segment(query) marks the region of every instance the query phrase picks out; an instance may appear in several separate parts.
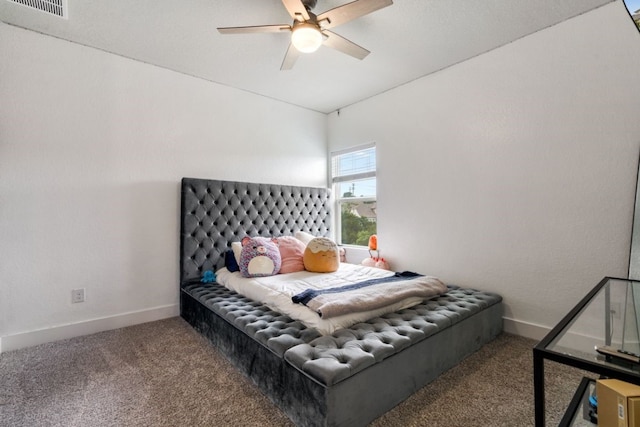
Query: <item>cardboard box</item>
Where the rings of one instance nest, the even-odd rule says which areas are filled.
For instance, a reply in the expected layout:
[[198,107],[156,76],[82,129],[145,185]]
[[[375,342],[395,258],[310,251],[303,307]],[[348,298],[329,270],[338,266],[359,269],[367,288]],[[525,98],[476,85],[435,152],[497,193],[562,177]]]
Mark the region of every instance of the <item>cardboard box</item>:
[[596,390],[598,405],[598,426],[607,427],[640,427],[640,386],[613,379],[597,380]]

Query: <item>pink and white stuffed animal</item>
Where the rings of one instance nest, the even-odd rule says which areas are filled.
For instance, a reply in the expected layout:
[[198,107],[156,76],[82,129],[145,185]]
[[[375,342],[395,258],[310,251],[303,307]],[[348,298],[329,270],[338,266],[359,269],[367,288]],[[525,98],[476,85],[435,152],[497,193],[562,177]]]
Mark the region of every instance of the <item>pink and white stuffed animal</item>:
[[246,237],[242,239],[242,248],[239,266],[241,274],[245,277],[261,277],[274,275],[278,273],[281,267],[281,255],[277,243],[272,239],[261,237],[254,237],[252,238]]

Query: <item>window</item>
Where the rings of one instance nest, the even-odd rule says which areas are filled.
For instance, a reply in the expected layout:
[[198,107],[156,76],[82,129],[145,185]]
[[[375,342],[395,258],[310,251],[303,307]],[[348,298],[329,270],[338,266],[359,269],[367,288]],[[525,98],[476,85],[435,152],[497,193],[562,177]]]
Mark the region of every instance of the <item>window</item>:
[[376,233],[377,228],[376,197],[376,154],[375,145],[371,144],[351,149],[332,153],[331,157],[332,163],[331,168],[335,199],[337,204],[337,210],[340,214],[337,221],[338,239],[340,244],[367,246],[370,236]]
[[624,0],[625,5],[632,19],[636,25],[639,30],[640,30],[640,0]]

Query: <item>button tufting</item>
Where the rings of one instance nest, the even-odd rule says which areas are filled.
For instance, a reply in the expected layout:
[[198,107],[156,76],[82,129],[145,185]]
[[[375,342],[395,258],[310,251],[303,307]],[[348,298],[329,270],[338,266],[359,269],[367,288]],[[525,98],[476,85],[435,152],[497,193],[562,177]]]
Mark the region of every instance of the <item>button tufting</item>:
[[[372,363],[365,360],[381,360],[412,343],[434,334],[441,328],[470,315],[481,307],[492,305],[498,297],[471,290],[452,290],[446,295],[420,304],[413,309],[403,311],[399,314],[382,317],[345,329],[342,335],[320,337],[317,331],[252,301],[222,287],[196,284],[184,288],[208,307],[240,325],[262,343],[282,354],[296,355],[291,363],[322,381],[329,382],[335,377],[330,371],[336,364],[325,363],[328,358],[349,366],[342,366],[349,376]],[[265,235],[289,235],[298,230],[318,235],[326,235],[331,217],[317,210],[331,209],[326,193],[313,190],[303,194],[276,186],[243,187],[234,197],[228,197],[235,185],[224,184],[211,187],[206,186],[186,187],[186,191],[193,193],[185,195],[189,207],[207,205],[206,217],[197,218],[204,208],[191,208],[193,228],[183,232],[189,243],[183,255],[190,263],[188,277],[198,277],[205,263],[211,269],[211,258],[217,259],[220,248],[229,248],[229,242],[246,233],[244,227],[250,223],[255,228],[254,232]],[[197,244],[202,249],[202,243],[192,240],[204,235],[217,237],[211,240],[205,239],[207,250],[195,249]],[[306,362],[316,360],[313,373],[302,367]],[[216,197],[207,196],[203,201],[200,196],[206,192]],[[217,206],[219,201],[220,208],[211,208],[212,203]]]

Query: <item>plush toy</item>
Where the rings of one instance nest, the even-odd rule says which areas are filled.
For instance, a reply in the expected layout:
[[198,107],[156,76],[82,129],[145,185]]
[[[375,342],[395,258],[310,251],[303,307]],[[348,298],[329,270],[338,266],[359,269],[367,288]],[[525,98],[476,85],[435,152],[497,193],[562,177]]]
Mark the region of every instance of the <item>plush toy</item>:
[[369,237],[368,246],[369,250],[377,251],[377,235],[374,234]]
[[282,262],[281,263],[281,267],[279,273],[283,274],[301,271],[305,270],[303,261],[303,257],[306,246],[302,241],[292,236],[285,236],[276,238],[279,249]]
[[366,267],[375,267],[376,265],[376,260],[375,258],[370,256],[371,257],[363,259],[360,264],[364,265]]
[[211,283],[215,282],[216,278],[216,276],[214,272],[210,270],[208,270],[204,272],[201,278],[201,282],[204,283]]
[[327,272],[333,272],[338,270],[340,262],[339,252],[337,244],[328,238],[322,237],[316,237],[307,244],[303,257],[304,266],[307,271],[322,273]]
[[343,247],[339,247],[339,250],[340,262],[346,262],[346,249]]
[[281,258],[279,249],[277,245],[272,239],[260,237],[252,237],[254,238],[245,237],[242,241],[242,248],[239,266],[241,274],[245,277],[257,277],[270,276],[278,273],[281,266]]
[[[388,263],[385,259],[380,257],[380,253],[378,249],[378,244],[377,235],[374,234],[369,237],[368,245],[370,257],[364,259],[361,263],[362,265],[370,267],[374,267],[382,269],[389,270],[390,268]],[[376,252],[375,257],[372,252]]]
[[378,258],[376,262],[375,263],[375,267],[380,269],[389,270],[390,270],[390,267],[387,261],[383,258]]

